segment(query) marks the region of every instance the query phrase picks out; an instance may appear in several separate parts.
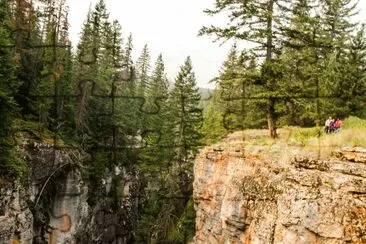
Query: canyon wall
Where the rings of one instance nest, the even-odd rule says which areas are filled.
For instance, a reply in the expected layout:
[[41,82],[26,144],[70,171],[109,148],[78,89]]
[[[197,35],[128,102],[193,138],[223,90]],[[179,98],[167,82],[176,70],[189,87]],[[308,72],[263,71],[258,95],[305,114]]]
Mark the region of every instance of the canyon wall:
[[[16,244],[45,243],[51,244],[72,243],[82,244],[97,243],[128,243],[133,237],[133,231],[136,225],[138,208],[138,174],[132,169],[118,168],[109,173],[109,177],[103,180],[104,184],[95,191],[91,191],[90,182],[85,182],[83,175],[86,171],[83,163],[85,155],[74,149],[58,149],[50,145],[39,143],[25,143],[22,147],[22,152],[27,168],[26,176],[20,180],[16,180],[1,188],[0,193],[0,244],[7,244],[12,243]],[[120,200],[111,200],[115,196],[111,193],[113,188],[119,188]],[[93,202],[89,199],[95,198]]]
[[319,157],[320,151],[303,148],[294,148],[284,143],[273,144],[269,146],[249,145],[240,133],[234,133],[220,143],[203,149],[195,162],[194,171],[195,176],[193,196],[197,213],[196,222],[196,233],[193,243],[337,243],[366,243],[366,149],[360,148],[346,148],[335,152],[329,157]]

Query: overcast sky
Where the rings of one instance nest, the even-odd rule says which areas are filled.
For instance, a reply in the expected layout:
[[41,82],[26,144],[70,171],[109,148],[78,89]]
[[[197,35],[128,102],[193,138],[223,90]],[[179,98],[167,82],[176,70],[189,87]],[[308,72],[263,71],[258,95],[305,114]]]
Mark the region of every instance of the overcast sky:
[[[134,39],[134,46],[133,55],[135,59],[138,57],[145,43],[148,44],[152,58],[151,64],[153,65],[159,53],[163,53],[167,73],[169,79],[173,80],[187,56],[191,56],[199,87],[208,87],[208,81],[215,77],[231,46],[229,43],[221,46],[217,43],[212,43],[213,38],[203,37],[197,37],[197,33],[201,26],[215,22],[220,20],[208,17],[203,13],[203,9],[212,7],[215,0],[153,0],[106,0],[107,6],[110,12],[110,18],[119,20],[122,26],[123,37],[127,37],[131,31]],[[96,0],[67,0],[70,7],[69,20],[71,26],[70,31],[73,46],[77,43],[83,22],[84,22],[90,4],[96,2]],[[360,13],[358,20],[366,23],[366,1],[364,0],[359,3]]]

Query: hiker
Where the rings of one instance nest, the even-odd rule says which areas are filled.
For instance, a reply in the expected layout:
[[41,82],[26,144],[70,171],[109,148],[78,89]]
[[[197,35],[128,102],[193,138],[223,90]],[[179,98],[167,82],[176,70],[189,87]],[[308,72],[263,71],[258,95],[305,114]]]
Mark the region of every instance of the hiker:
[[332,117],[330,117],[326,120],[325,125],[325,129],[324,127],[325,133],[330,133],[331,131],[330,125],[332,121]]
[[339,133],[341,129],[342,123],[342,122],[338,117],[334,123],[334,125],[335,133]]
[[333,133],[335,130],[335,119],[332,119],[329,126],[329,133]]

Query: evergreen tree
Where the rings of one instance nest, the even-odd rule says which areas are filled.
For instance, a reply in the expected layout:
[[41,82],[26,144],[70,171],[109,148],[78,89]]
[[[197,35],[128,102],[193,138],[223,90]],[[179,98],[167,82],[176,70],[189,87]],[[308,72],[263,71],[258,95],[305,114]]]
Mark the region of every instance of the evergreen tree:
[[239,53],[235,44],[231,49],[226,60],[223,64],[218,77],[213,80],[217,85],[216,89],[205,113],[204,128],[203,130],[206,136],[206,140],[211,141],[215,141],[226,134],[230,132],[247,128],[260,128],[264,126],[265,113],[261,112],[261,107],[265,105],[265,101],[263,102],[259,99],[250,99],[261,92],[262,86],[256,86],[254,81],[258,75],[255,58],[246,52]]
[[275,114],[276,99],[279,95],[276,91],[278,87],[277,81],[281,75],[281,71],[276,60],[278,54],[281,48],[280,44],[283,38],[281,34],[283,25],[280,20],[285,19],[286,21],[289,12],[285,1],[278,0],[258,1],[246,1],[240,2],[232,0],[219,0],[215,2],[215,8],[212,10],[204,10],[209,15],[216,15],[225,12],[229,13],[229,18],[230,22],[223,28],[214,26],[208,27],[203,27],[200,31],[200,35],[214,35],[219,39],[229,39],[233,38],[249,42],[252,50],[256,57],[264,57],[264,61],[262,65],[260,81],[264,89],[257,97],[267,98],[266,108],[269,132],[272,138],[277,137],[276,128],[276,112]]
[[169,109],[167,105],[168,95],[168,81],[165,73],[165,69],[162,55],[160,54],[156,61],[154,70],[146,88],[145,104],[144,109],[148,113],[143,125],[148,133],[145,138],[145,144],[141,155],[143,164],[152,165],[147,169],[158,172],[161,171],[163,167],[167,168],[168,164],[172,161],[171,154],[171,148],[168,147],[172,135],[168,123],[168,115]]
[[61,82],[60,78],[64,69],[64,56],[67,55],[67,48],[60,48],[69,44],[67,37],[67,29],[62,28],[62,25],[68,27],[67,17],[67,13],[64,13],[65,5],[65,0],[60,0],[58,1],[48,1],[46,9],[45,33],[44,48],[42,61],[43,63],[43,67],[40,78],[34,89],[33,94],[35,96],[34,109],[38,116],[38,121],[45,124],[48,128],[50,125],[50,120],[59,120],[60,110],[59,112]]
[[147,85],[149,79],[150,73],[150,57],[149,50],[147,44],[145,44],[141,54],[136,63],[136,77],[138,85],[139,93],[138,91],[139,96],[143,96],[145,93],[145,89]]
[[[1,116],[0,125],[0,177],[16,177],[24,170],[21,162],[16,154],[15,143],[11,140],[13,121],[17,116],[18,106],[14,98],[20,85],[15,78],[16,64],[14,61],[11,48],[14,43],[11,37],[12,31],[11,14],[8,1],[6,0],[0,0],[0,45],[2,46],[0,49],[0,112]],[[1,186],[4,182],[0,182]]]
[[16,71],[16,75],[20,85],[19,90],[16,96],[16,100],[20,107],[24,118],[33,118],[38,115],[33,107],[34,97],[33,98],[35,88],[41,78],[41,72],[43,68],[43,54],[44,50],[41,48],[30,48],[34,46],[43,46],[43,37],[40,25],[41,18],[37,15],[41,14],[34,10],[34,2],[27,0],[20,0],[18,1],[10,1],[13,6],[13,21],[14,31],[13,36],[14,40],[15,58],[18,60],[19,64]]
[[176,157],[175,161],[179,164],[191,163],[201,144],[202,135],[200,131],[202,124],[202,110],[199,106],[200,98],[200,94],[198,89],[196,86],[196,81],[190,57],[187,57],[184,64],[181,68],[175,80],[175,83],[170,95],[170,101],[171,116],[170,121],[172,121],[173,126],[172,126],[175,139],[176,151]]
[[75,106],[74,97],[75,93],[74,80],[74,74],[73,69],[75,61],[71,48],[70,47],[65,51],[62,62],[62,70],[60,78],[59,88],[57,90],[57,105],[58,127],[59,133],[62,133],[66,136],[70,137],[74,135],[75,129],[75,110]]
[[347,0],[325,1],[321,1],[323,11],[322,15],[323,25],[323,34],[325,39],[328,44],[328,47],[322,49],[319,56],[323,59],[320,67],[323,71],[319,78],[320,94],[331,98],[325,100],[321,100],[320,104],[323,114],[333,114],[333,116],[342,117],[347,116],[350,112],[348,106],[353,99],[352,94],[348,92],[348,88],[354,86],[354,80],[346,76],[350,71],[347,68],[349,63],[348,56],[351,41],[356,25],[351,18],[356,12],[356,3],[352,0]]
[[131,67],[133,66],[132,52],[133,48],[133,37],[131,32],[130,35],[128,37],[127,42],[125,46],[123,54],[124,58],[124,64]]
[[87,132],[87,112],[88,102],[91,91],[91,77],[92,69],[96,67],[97,49],[93,44],[93,39],[94,33],[92,27],[91,9],[90,8],[82,29],[81,34],[80,40],[77,46],[77,51],[76,55],[77,59],[75,70],[76,85],[76,95],[77,95],[75,111],[75,121],[76,127],[79,132]]
[[[165,104],[167,89],[167,84],[163,68],[162,58],[159,55],[151,81],[148,86],[147,97],[148,105],[160,109],[156,110],[157,114],[148,116],[148,124],[151,128],[152,132],[147,139],[147,146],[142,153],[142,161],[150,162],[149,168],[144,167],[152,176],[149,184],[147,184],[144,190],[146,196],[143,206],[138,224],[138,228],[137,239],[142,242],[146,242],[165,241],[170,242],[176,240],[171,234],[175,230],[181,216],[189,224],[183,228],[194,225],[194,215],[184,216],[186,206],[190,199],[192,192],[192,165],[193,159],[201,143],[202,136],[201,132],[202,118],[202,110],[199,108],[200,96],[196,83],[194,74],[190,58],[188,57],[177,76],[175,84],[169,95],[167,103]],[[158,175],[154,174],[155,170],[159,170]],[[157,160],[155,164],[151,164],[153,160]]]
[[209,145],[213,144],[219,140],[229,132],[225,127],[223,123],[223,115],[225,114],[225,110],[221,107],[222,101],[220,89],[216,89],[212,92],[212,96],[204,112],[203,117],[204,117],[202,130],[203,130],[205,136],[204,140],[205,144]]
[[[89,124],[94,122],[93,120],[98,119],[96,115],[98,111],[92,111],[89,107],[92,99],[99,99],[92,96],[95,95],[100,95],[104,92],[99,90],[100,84],[99,63],[102,55],[101,50],[101,45],[106,44],[103,41],[103,32],[106,32],[105,28],[109,25],[107,9],[104,0],[100,0],[96,5],[93,11],[89,10],[86,20],[84,24],[77,52],[78,59],[77,68],[77,96],[75,119],[78,130],[80,132],[84,135],[89,131]],[[88,112],[95,113],[89,116]]]
[[356,13],[357,2],[354,0],[320,0],[320,6],[322,11],[321,16],[323,27],[323,33],[327,39],[333,51],[339,51],[344,48],[346,42],[355,28],[356,24],[351,22],[351,17],[355,15]]
[[331,104],[325,103],[328,113],[332,113],[338,117],[345,117],[351,115],[361,117],[365,115],[365,112],[363,108],[365,100],[362,96],[366,91],[366,82],[365,77],[366,73],[365,66],[366,45],[365,40],[365,31],[363,25],[357,32],[356,34],[349,39],[349,43],[346,47],[338,57],[335,55],[330,66],[327,71],[327,78],[332,79],[328,84],[332,83],[332,89],[328,88],[336,99],[331,99]]
[[326,1],[298,0],[293,3],[293,15],[291,21],[291,25],[286,29],[285,33],[287,37],[284,43],[284,50],[280,58],[285,70],[281,88],[282,92],[285,96],[284,105],[281,112],[284,124],[296,124],[308,126],[319,125],[324,117],[333,116],[345,116],[347,113],[342,101],[338,98],[341,94],[345,95],[339,87],[339,83],[345,84],[347,79],[341,76],[348,71],[342,70],[348,62],[346,59],[349,39],[355,25],[350,22],[350,18],[354,11],[355,5],[351,3],[353,1]]
[[146,44],[143,49],[141,54],[137,60],[136,65],[135,74],[136,72],[136,93],[136,97],[138,97],[139,101],[143,101],[142,107],[140,103],[140,105],[138,111],[138,128],[143,131],[145,126],[147,117],[148,107],[145,94],[146,92],[146,88],[148,84],[150,76],[150,56],[147,44]]
[[100,0],[96,5],[93,13],[94,19],[93,26],[94,32],[99,34],[95,37],[99,43],[95,46],[98,50],[98,55],[96,56],[95,69],[92,86],[91,94],[89,99],[88,112],[88,125],[93,142],[92,143],[95,147],[97,145],[106,147],[111,145],[112,133],[112,126],[113,106],[112,102],[113,98],[111,98],[114,76],[116,71],[115,64],[115,59],[121,58],[115,51],[115,47],[121,43],[114,43],[118,37],[114,38],[114,34],[112,30],[112,25],[107,17],[109,17],[104,0]]
[[280,123],[286,125],[292,125],[311,126],[319,117],[316,98],[319,93],[317,89],[319,82],[318,78],[322,71],[319,66],[321,62],[319,52],[328,45],[322,37],[322,31],[321,19],[312,10],[317,9],[317,1],[309,0],[297,0],[292,3],[292,16],[290,20],[290,25],[284,28],[284,35],[286,36],[283,43],[283,51],[279,59],[282,64],[283,71],[283,75],[280,86],[281,92],[283,94],[282,107],[280,107],[278,112],[281,117]]

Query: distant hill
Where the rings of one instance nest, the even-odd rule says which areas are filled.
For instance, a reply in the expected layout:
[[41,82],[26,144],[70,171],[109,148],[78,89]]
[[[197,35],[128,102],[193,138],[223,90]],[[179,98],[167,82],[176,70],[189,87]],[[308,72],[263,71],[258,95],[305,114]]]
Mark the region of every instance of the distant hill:
[[213,89],[205,88],[199,88],[199,90],[201,97],[201,104],[204,110],[205,110],[207,106],[210,99],[211,99],[211,95],[213,91]]
[[210,99],[211,94],[213,90],[208,88],[199,88],[199,90],[201,97],[202,100],[206,100]]

